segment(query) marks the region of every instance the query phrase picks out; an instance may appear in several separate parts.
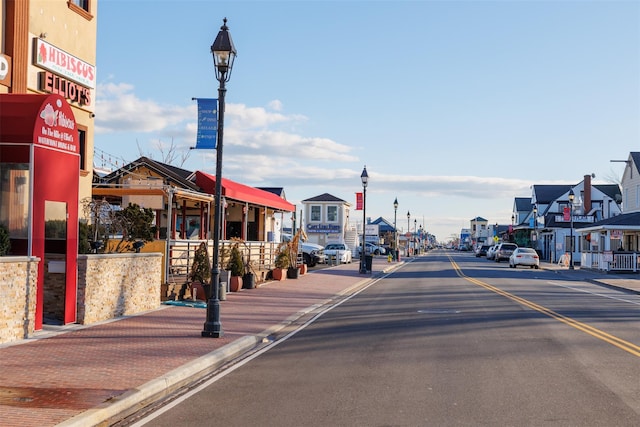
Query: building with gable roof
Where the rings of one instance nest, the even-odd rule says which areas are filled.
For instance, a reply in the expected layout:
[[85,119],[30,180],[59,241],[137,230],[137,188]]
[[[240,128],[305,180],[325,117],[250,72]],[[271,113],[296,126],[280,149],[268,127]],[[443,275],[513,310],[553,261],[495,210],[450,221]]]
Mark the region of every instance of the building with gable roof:
[[640,152],[631,152],[625,162],[626,164],[621,183],[622,191],[614,195],[615,204],[622,204],[622,212],[618,215],[607,217],[586,226],[579,228],[578,232],[584,245],[584,250],[581,255],[581,262],[585,267],[609,271],[640,271],[638,256],[640,249]]
[[325,193],[320,195],[303,200],[303,216],[306,220],[303,226],[303,228],[308,237],[309,242],[324,246],[328,243],[334,242],[347,244],[348,247],[353,250],[358,244],[358,240],[357,230],[349,225],[351,204],[346,201],[328,193]]
[[[572,250],[571,238],[573,238],[573,262],[580,262],[580,252],[590,247],[590,242],[585,238],[580,236],[579,229],[589,226],[601,220],[619,215],[621,211],[619,202],[621,189],[617,184],[591,184],[592,175],[585,175],[583,181],[575,185],[533,185],[528,213],[525,208],[526,197],[514,202],[512,241],[521,246],[533,247],[540,253],[541,259],[556,263],[562,256]],[[574,192],[574,201],[570,204],[569,197],[570,190]]]

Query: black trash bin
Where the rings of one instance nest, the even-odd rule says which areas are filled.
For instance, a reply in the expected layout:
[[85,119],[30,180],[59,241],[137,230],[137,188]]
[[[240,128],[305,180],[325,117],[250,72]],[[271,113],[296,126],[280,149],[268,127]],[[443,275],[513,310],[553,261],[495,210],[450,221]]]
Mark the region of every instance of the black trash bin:
[[365,267],[367,271],[372,271],[373,256],[371,255],[365,255]]

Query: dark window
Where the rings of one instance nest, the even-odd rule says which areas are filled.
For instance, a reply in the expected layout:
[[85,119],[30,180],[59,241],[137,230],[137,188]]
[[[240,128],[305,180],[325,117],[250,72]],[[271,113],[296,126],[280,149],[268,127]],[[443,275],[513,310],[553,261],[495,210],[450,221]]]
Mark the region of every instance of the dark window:
[[91,9],[91,4],[92,0],[68,0],[67,3],[69,9],[82,16],[88,20],[92,20],[93,16],[90,11]]
[[73,4],[86,11],[89,12],[89,0],[71,0]]
[[83,129],[78,126],[78,133],[79,137],[78,140],[79,145],[80,163],[80,170],[87,170],[86,164],[87,162],[86,144],[87,134],[86,129]]

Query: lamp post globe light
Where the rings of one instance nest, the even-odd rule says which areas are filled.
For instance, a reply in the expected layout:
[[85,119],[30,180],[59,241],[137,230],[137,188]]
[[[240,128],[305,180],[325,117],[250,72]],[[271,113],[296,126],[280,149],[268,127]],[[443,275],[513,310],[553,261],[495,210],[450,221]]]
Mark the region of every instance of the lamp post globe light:
[[361,180],[363,188],[363,223],[362,242],[360,260],[360,268],[359,273],[363,274],[367,274],[366,261],[366,255],[365,257],[366,250],[365,246],[366,230],[366,189],[368,182],[368,176],[367,171],[365,166],[362,172],[361,176]]
[[398,239],[396,222],[397,218],[397,214],[398,204],[397,197],[396,197],[393,204],[394,208],[394,250],[395,252],[394,257],[397,261],[399,252],[398,247]]
[[223,135],[224,123],[225,101],[226,88],[225,83],[229,81],[234,61],[237,53],[226,24],[228,19],[224,18],[222,26],[211,47],[213,58],[216,78],[219,82],[218,97],[218,111],[216,157],[216,167],[213,236],[213,249],[211,290],[207,306],[207,316],[201,336],[217,338],[224,336],[220,320],[219,285],[220,270],[219,261],[219,248],[221,233],[222,188],[221,184],[222,180]]
[[574,270],[573,255],[574,246],[573,229],[573,204],[575,196],[573,190],[571,188],[568,196],[570,205],[570,252],[569,269]]

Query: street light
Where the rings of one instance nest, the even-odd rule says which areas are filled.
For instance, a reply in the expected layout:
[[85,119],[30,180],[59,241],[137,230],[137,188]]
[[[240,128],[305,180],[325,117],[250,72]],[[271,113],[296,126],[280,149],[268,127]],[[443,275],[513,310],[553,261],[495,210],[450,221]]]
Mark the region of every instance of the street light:
[[408,210],[407,215],[407,231],[408,235],[407,244],[407,248],[406,255],[408,256],[410,255],[409,250],[410,252],[410,213]]
[[363,170],[361,175],[361,179],[363,187],[363,224],[362,243],[362,247],[360,259],[360,269],[359,273],[366,274],[367,270],[365,260],[365,254],[366,250],[365,246],[366,226],[366,189],[368,182],[368,176],[367,171],[365,166]]
[[210,297],[207,303],[207,316],[201,336],[217,338],[224,336],[220,320],[220,306],[218,292],[220,272],[219,259],[219,248],[221,232],[222,165],[223,145],[223,136],[226,88],[225,83],[229,81],[234,61],[237,53],[226,24],[228,19],[224,18],[222,26],[211,48],[216,78],[219,82],[218,97],[218,111],[216,157],[215,199],[214,210],[212,276]]
[[396,223],[397,217],[398,202],[396,197],[393,204],[394,208],[394,250],[396,251],[393,257],[397,260],[399,252],[398,249],[398,240]]
[[572,270],[574,269],[573,256],[574,243],[573,234],[573,204],[575,196],[573,190],[571,188],[568,196],[570,205],[570,260],[569,269]]
[[537,246],[537,214],[538,212],[537,207],[534,207],[533,210],[533,230],[532,239],[535,243],[534,250]]

